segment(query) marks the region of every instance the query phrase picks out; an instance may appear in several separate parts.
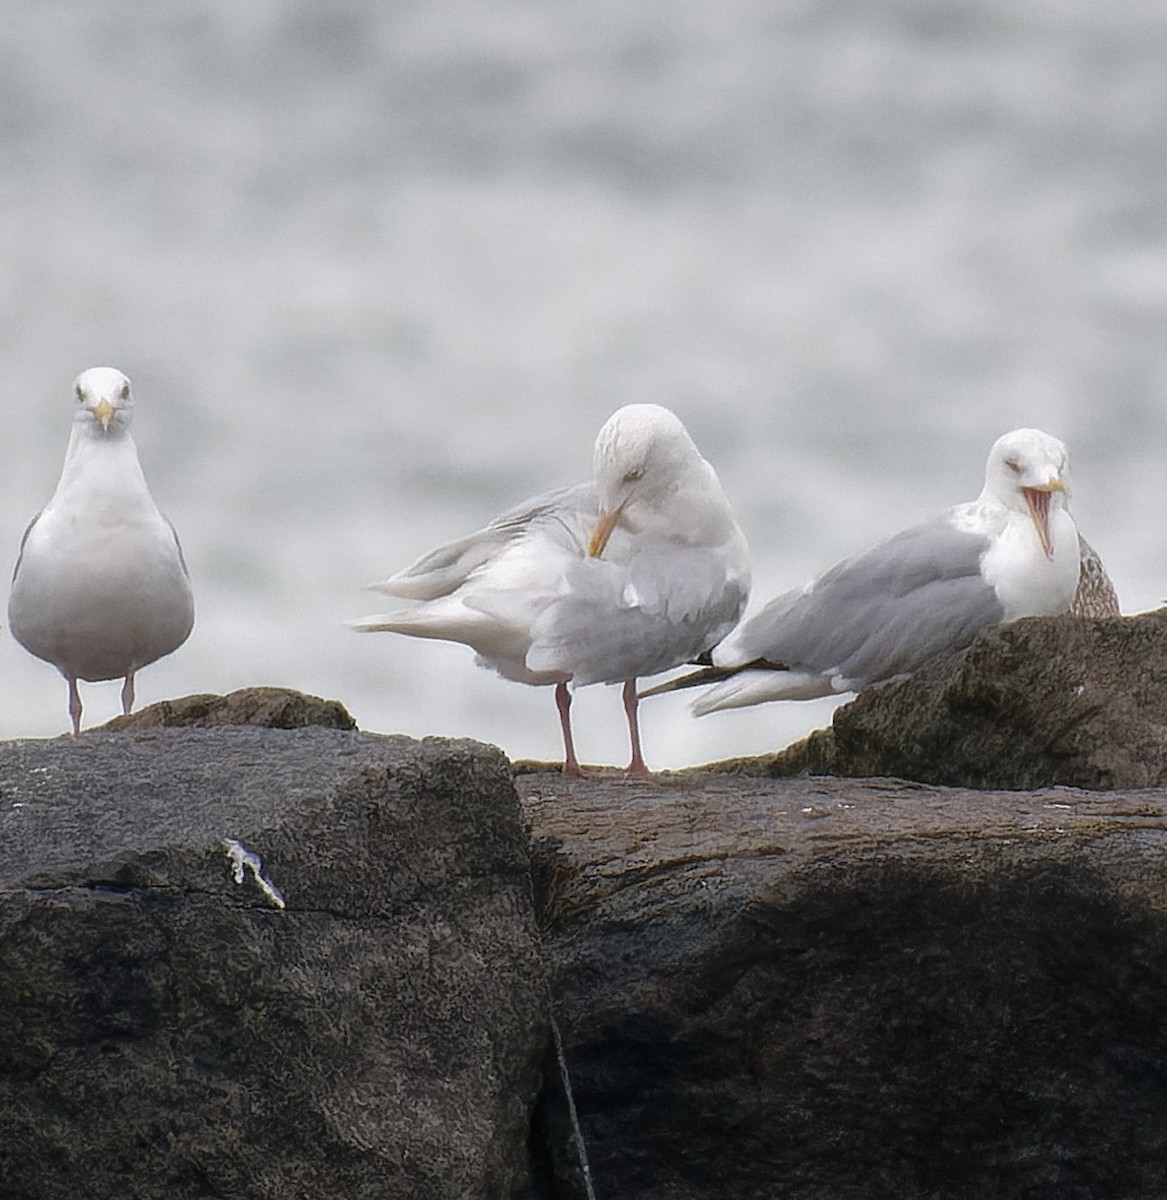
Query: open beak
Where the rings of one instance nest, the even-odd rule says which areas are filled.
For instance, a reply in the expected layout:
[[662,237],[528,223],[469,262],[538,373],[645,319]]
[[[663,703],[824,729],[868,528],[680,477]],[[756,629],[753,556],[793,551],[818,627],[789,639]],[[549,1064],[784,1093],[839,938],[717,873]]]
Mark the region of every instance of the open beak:
[[99,421],[102,427],[103,433],[108,432],[108,428],[114,414],[114,409],[107,398],[102,397],[98,403],[92,411],[95,419]]
[[613,531],[620,519],[623,509],[622,505],[611,511],[601,509],[591,535],[588,546],[588,556],[593,557],[601,557]]
[[1056,491],[1065,493],[1066,487],[1062,480],[1056,479],[1039,487],[1025,487],[1021,489],[1026,501],[1043,550],[1047,558],[1052,558],[1053,554],[1049,525],[1049,513],[1051,494]]

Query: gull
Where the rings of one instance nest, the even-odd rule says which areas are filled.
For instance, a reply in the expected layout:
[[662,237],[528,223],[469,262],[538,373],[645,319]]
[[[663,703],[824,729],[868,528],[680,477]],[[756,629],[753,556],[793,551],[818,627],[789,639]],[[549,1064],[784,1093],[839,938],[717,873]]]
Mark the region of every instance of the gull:
[[96,366],[81,373],[75,381],[75,414],[61,477],[53,497],[24,531],[7,606],[11,634],[28,652],[54,665],[67,680],[72,731],[78,735],[83,711],[77,681],[124,680],[121,696],[123,713],[133,709],[135,672],[181,646],[193,627],[193,602],[187,569],[176,533],[157,508],[146,483],[131,433],[133,405],[129,380],[117,369]]
[[681,421],[669,409],[653,404],[631,404],[616,411],[601,428],[595,442],[592,481],[540,495],[499,516],[480,531],[432,551],[373,590],[410,602],[393,612],[367,618],[355,627],[465,643],[476,651],[479,662],[508,679],[533,685],[553,685],[565,750],[564,773],[582,775],[573,744],[568,684],[621,683],[631,745],[630,775],[649,775],[640,744],[636,679],[677,667],[712,648],[737,623],[749,594],[749,558],[746,543],[715,472],[699,452]]
[[777,700],[802,700],[855,691],[909,674],[934,654],[966,645],[981,627],[1029,616],[1068,612],[1079,582],[1079,536],[1068,510],[1068,454],[1063,442],[1036,429],[1018,429],[1001,436],[990,450],[981,495],[844,561],[807,585],[776,597],[729,635],[712,653],[711,666],[648,690],[646,695],[707,683],[714,684],[693,704],[694,715]]

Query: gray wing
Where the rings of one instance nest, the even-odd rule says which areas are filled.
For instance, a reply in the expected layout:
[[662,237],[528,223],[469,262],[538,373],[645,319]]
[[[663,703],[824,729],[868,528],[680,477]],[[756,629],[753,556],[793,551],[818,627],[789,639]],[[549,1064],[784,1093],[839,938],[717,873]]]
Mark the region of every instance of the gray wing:
[[430,601],[447,595],[458,589],[473,572],[492,560],[512,543],[536,529],[579,545],[580,531],[589,519],[594,522],[598,501],[594,487],[590,483],[548,491],[502,514],[482,529],[466,537],[436,548],[383,583],[375,585],[375,590],[397,597]]
[[532,629],[532,645],[526,663],[533,670],[569,671],[577,684],[623,681],[664,671],[691,660],[720,641],[739,619],[747,597],[746,580],[727,579],[725,559],[714,550],[650,542],[624,564],[593,558],[579,559],[568,569],[566,594],[543,613]]
[[841,563],[820,577],[809,590],[800,589],[780,595],[744,625],[733,640],[733,662],[741,664],[756,660],[793,670],[835,674],[863,685],[910,672],[934,654],[966,644],[978,629],[1001,620],[1005,612],[993,589],[980,574],[980,560],[989,543],[985,536],[959,531],[943,517],[914,527]]

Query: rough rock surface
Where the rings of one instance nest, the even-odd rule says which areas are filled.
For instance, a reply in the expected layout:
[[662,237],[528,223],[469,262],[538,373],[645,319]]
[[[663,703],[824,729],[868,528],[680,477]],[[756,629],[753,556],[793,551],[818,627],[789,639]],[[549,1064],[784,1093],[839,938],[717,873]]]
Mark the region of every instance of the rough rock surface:
[[[531,907],[527,842],[505,758],[475,743],[376,737],[332,730],[164,729],[0,745],[0,1194],[7,1200],[206,1200],[215,1197],[447,1200],[527,1195],[529,1121],[547,1041],[545,983]],[[244,863],[237,883],[227,838],[262,857],[262,875],[287,901],[280,909]]]
[[285,729],[313,726],[344,730],[355,730],[356,722],[342,704],[288,689],[271,687],[253,687],[235,691],[226,695],[200,694],[159,702],[137,712],[116,717],[99,728],[105,731],[180,726],[199,726],[245,725]]
[[1135,617],[1106,619],[1032,618],[982,631],[967,649],[934,658],[907,679],[869,690],[836,712],[831,730],[820,731],[778,755],[719,766],[780,776],[805,772],[853,777],[894,776],[918,781],[971,787],[1033,788],[1059,784],[1104,789],[1167,786],[1167,609]]
[[[632,782],[614,773],[582,781],[533,770],[514,779],[502,755],[472,743],[376,737],[331,729],[155,728],[0,746],[0,1195],[6,1200],[200,1200],[244,1196],[268,1200],[586,1200],[583,1166],[548,1032],[548,981],[596,1196],[611,1200],[1161,1200],[1167,1189],[1167,791],[974,791],[884,780],[766,777],[767,763]],[[1036,645],[1050,658],[1039,681],[1073,717],[1064,688],[1136,693],[1127,716],[1150,719],[1164,613],[1133,621],[1082,622],[1064,643],[1058,621],[1021,624],[992,653],[998,675],[1022,677]],[[981,727],[1015,754],[1047,743],[1009,741],[1003,709]],[[1084,682],[1056,660],[1068,644],[1089,669]],[[973,686],[1012,705],[1026,687],[994,693],[989,678]]]
[[[762,778],[694,773],[649,783],[529,774],[516,779],[532,834],[557,1011],[597,1196],[640,1200],[1162,1200],[1167,1182],[1167,793],[961,791],[885,781]],[[583,1198],[582,1171],[565,1138],[563,1106],[546,1105],[542,1124],[554,1132],[555,1200]]]

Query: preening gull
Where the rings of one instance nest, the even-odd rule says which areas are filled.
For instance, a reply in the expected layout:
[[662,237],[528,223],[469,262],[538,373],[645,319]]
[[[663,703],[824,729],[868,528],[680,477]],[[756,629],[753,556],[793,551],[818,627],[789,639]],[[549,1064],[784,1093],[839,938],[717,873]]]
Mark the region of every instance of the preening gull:
[[853,691],[910,673],[935,653],[965,645],[981,627],[1030,615],[1053,615],[1069,610],[1079,579],[1079,538],[1068,508],[1068,454],[1062,442],[1036,429],[1019,429],[999,437],[989,454],[981,496],[847,559],[804,587],[778,596],[732,633],[712,654],[713,667],[667,683],[647,694],[703,683],[714,683],[692,706],[695,714],[777,700],[809,699]]
[[86,370],[75,381],[76,410],[61,477],[54,495],[24,532],[8,604],[9,625],[16,640],[33,655],[55,665],[67,681],[73,733],[79,733],[82,708],[77,682],[123,678],[122,712],[133,708],[135,671],[174,651],[186,640],[193,625],[193,600],[186,566],[175,530],[158,510],[148,488],[130,430],[133,408],[129,381],[118,369],[97,367]]
[[533,685],[554,685],[565,749],[564,772],[581,773],[572,738],[568,684],[621,683],[632,749],[629,773],[647,774],[638,731],[636,678],[668,670],[707,652],[737,623],[748,597],[749,570],[747,545],[715,473],[674,413],[656,404],[634,404],[619,409],[602,427],[595,441],[592,482],[543,494],[503,514],[475,534],[436,549],[374,589],[410,603],[390,613],[363,619],[356,627],[467,643],[481,661],[509,679]]

